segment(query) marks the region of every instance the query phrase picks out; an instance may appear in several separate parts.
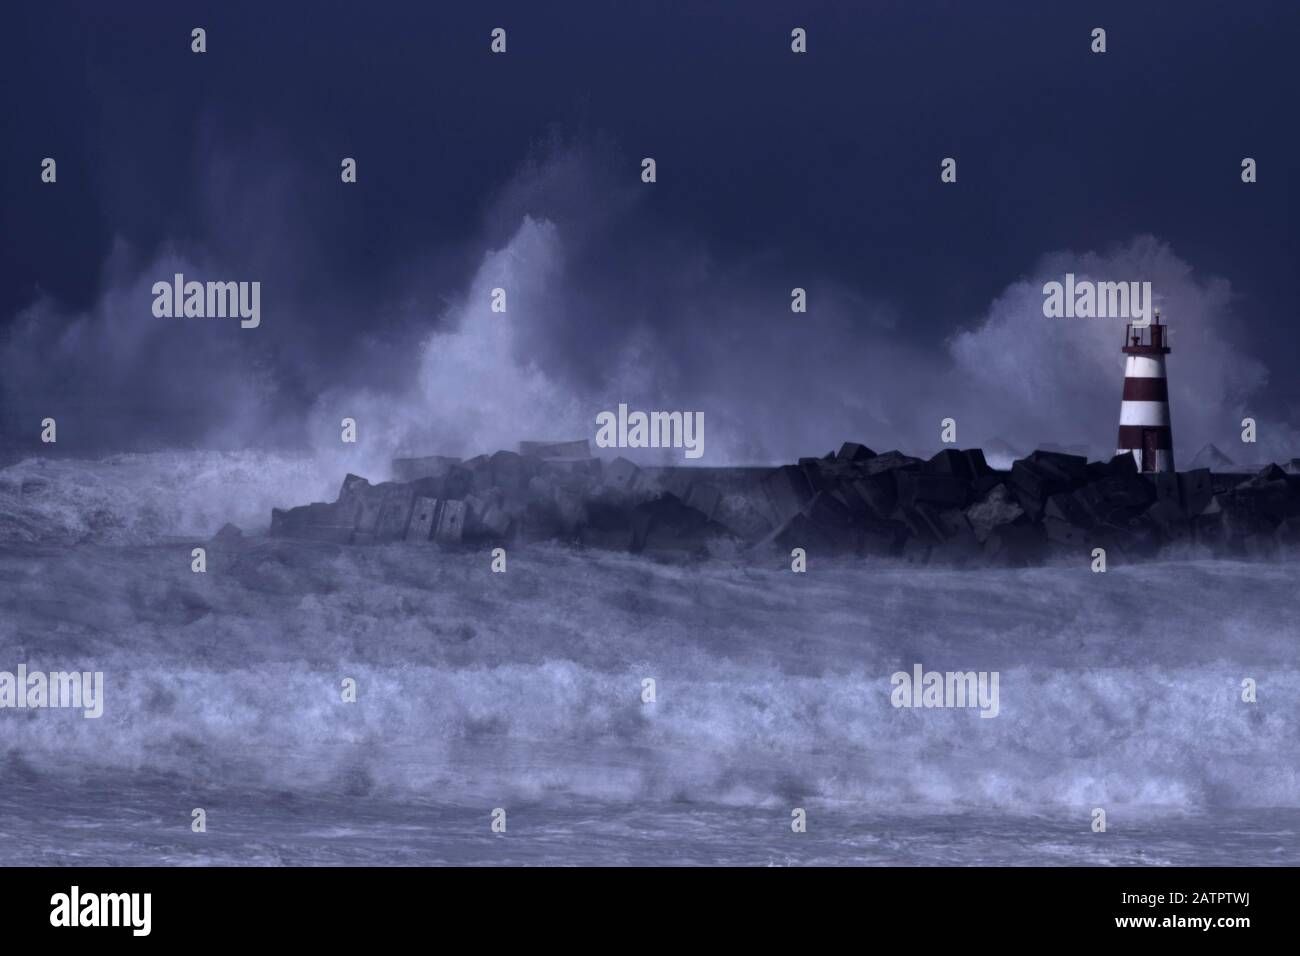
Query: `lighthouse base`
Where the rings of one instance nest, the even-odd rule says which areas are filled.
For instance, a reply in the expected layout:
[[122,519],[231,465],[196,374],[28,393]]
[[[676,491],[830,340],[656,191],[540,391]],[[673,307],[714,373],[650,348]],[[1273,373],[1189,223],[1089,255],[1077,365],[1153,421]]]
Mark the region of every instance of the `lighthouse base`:
[[1175,472],[1172,449],[1152,449],[1146,450],[1139,448],[1121,448],[1116,451],[1116,455],[1132,454],[1135,460],[1138,472]]

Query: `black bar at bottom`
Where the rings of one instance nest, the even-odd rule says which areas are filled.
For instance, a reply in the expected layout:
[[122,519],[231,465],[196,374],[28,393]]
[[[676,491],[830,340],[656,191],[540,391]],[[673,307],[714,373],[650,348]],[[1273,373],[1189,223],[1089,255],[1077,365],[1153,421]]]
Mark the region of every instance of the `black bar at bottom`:
[[[0,911],[6,942],[24,938],[137,941],[214,944],[285,939],[300,949],[314,941],[332,947],[408,937],[500,941],[518,936],[535,942],[605,941],[697,925],[704,933],[723,933],[733,942],[750,937],[762,942],[775,932],[848,932],[861,939],[884,930],[923,935],[925,943],[1097,938],[1184,941],[1194,935],[1226,944],[1287,928],[1295,871],[1269,868],[1089,869],[1008,868],[914,869],[607,869],[603,870],[327,868],[63,869],[0,870]],[[78,922],[111,922],[116,913],[119,926],[72,926],[70,917],[74,885],[79,905]],[[148,935],[144,936],[144,896],[148,893]]]

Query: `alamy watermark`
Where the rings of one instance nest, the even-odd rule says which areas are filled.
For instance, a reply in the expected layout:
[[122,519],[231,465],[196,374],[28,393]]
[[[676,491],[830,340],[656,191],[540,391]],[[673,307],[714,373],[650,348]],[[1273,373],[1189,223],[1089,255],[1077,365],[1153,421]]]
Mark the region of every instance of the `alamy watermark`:
[[154,317],[167,318],[177,317],[214,318],[239,317],[241,328],[257,328],[260,324],[260,281],[186,281],[183,273],[175,273],[171,283],[160,281],[152,285],[154,300],[152,309]]
[[0,670],[0,709],[11,708],[21,709],[34,708],[71,708],[83,710],[83,717],[92,719],[101,717],[103,712],[103,672],[54,672],[28,671],[26,664],[20,664],[15,673]]
[[896,708],[980,708],[980,718],[994,718],[1000,713],[999,690],[1000,672],[950,672],[924,671],[923,666],[918,662],[911,673],[900,670],[891,676],[891,703]]
[[79,885],[72,885],[68,893],[56,893],[50,898],[51,911],[49,921],[52,927],[129,927],[135,937],[149,936],[151,932],[151,893],[105,893],[81,892]]
[[683,448],[686,459],[699,459],[704,453],[704,412],[628,411],[627,404],[619,404],[617,412],[603,411],[596,416],[597,432],[595,442],[599,448]]
[[1130,320],[1135,327],[1144,327],[1150,324],[1152,315],[1152,293],[1150,281],[1094,282],[1086,279],[1076,281],[1074,273],[1067,273],[1064,282],[1050,281],[1043,285],[1043,315],[1049,318],[1122,318]]

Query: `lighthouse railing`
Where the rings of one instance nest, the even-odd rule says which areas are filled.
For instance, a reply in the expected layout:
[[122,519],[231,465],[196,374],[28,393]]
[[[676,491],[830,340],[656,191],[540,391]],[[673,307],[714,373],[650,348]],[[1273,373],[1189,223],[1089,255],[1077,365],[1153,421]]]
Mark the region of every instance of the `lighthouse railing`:
[[1142,325],[1126,324],[1125,329],[1125,347],[1163,348],[1168,346],[1167,326],[1159,324]]

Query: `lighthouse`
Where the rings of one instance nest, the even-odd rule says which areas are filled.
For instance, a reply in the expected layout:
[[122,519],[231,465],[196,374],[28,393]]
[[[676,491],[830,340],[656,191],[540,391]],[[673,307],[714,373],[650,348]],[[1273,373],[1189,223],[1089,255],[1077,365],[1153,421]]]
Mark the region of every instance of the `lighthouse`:
[[1132,452],[1140,472],[1173,472],[1174,464],[1165,357],[1170,351],[1167,341],[1167,326],[1160,324],[1160,312],[1156,308],[1153,322],[1147,326],[1127,325],[1123,353],[1127,356],[1116,453]]

